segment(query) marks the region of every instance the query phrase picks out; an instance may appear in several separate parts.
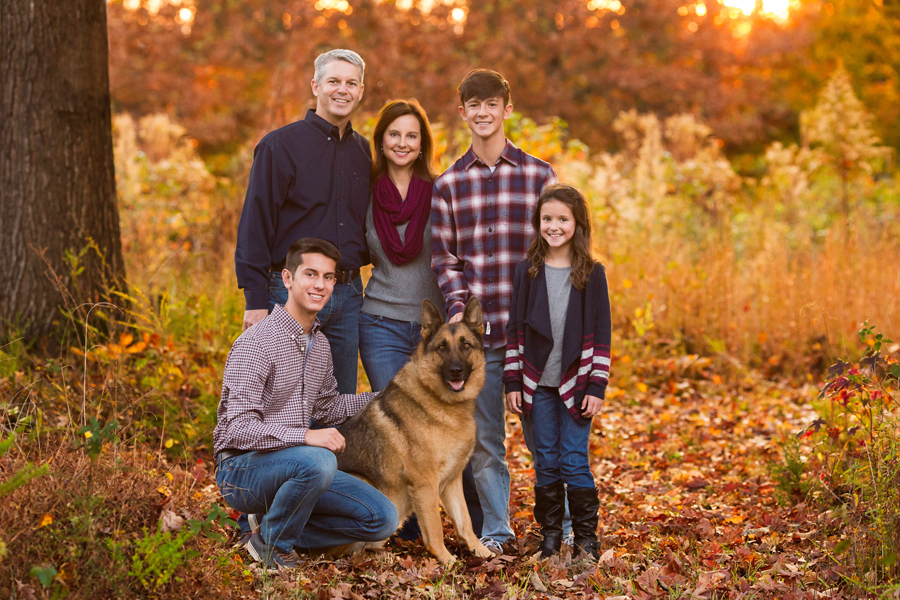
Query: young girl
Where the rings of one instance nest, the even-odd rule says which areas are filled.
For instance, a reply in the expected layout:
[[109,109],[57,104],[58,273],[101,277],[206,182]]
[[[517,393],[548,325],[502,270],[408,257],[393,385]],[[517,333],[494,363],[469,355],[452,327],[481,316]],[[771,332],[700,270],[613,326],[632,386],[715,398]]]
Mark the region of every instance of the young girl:
[[514,278],[504,378],[508,409],[522,417],[532,428],[536,478],[534,515],[544,537],[540,547],[542,558],[557,553],[561,547],[564,500],[568,498],[576,551],[582,550],[597,559],[597,532],[599,501],[588,458],[588,444],[592,418],[601,408],[609,376],[611,325],[610,306],[604,266],[593,261],[591,247],[591,225],[586,199],[576,188],[561,183],[546,187],[539,198],[532,221],[535,233],[526,259],[517,265]]

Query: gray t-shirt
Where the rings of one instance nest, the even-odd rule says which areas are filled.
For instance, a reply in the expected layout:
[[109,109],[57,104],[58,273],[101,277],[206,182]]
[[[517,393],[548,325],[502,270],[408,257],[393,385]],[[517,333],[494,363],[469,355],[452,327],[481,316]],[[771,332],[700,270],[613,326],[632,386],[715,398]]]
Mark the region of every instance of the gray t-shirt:
[[549,306],[553,343],[553,347],[549,356],[538,385],[552,387],[558,387],[561,380],[563,338],[565,328],[567,308],[572,285],[570,279],[571,267],[558,268],[544,264]]
[[[365,290],[362,312],[397,320],[421,323],[421,305],[424,298],[430,298],[444,315],[445,305],[442,293],[438,285],[436,275],[431,266],[432,245],[431,222],[430,217],[425,226],[422,248],[418,255],[403,265],[395,265],[387,256],[379,239],[374,223],[372,209],[372,199],[370,198],[366,219],[366,236],[373,268]],[[401,241],[405,241],[405,234],[408,222],[397,226]]]

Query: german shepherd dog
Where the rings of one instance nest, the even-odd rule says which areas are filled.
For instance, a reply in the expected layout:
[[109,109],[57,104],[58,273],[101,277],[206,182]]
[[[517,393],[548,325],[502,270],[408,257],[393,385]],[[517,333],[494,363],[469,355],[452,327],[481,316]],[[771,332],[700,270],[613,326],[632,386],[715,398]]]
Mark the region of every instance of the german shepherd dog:
[[491,553],[474,534],[463,492],[461,474],[474,449],[476,429],[474,417],[475,401],[485,381],[485,364],[482,346],[484,329],[480,304],[472,297],[465,308],[462,323],[445,324],[435,304],[426,299],[422,305],[422,341],[409,361],[380,394],[338,429],[345,439],[345,450],[337,455],[338,468],[369,483],[386,495],[396,507],[402,524],[413,512],[417,515],[427,549],[445,564],[456,560],[444,545],[439,505],[439,499],[453,523],[459,538],[479,557],[491,557]]

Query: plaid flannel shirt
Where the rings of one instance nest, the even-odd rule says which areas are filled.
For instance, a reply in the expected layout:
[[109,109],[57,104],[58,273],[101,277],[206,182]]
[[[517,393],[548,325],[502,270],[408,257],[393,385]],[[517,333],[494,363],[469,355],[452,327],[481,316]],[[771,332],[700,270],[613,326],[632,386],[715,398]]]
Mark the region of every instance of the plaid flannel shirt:
[[514,271],[517,263],[525,258],[533,235],[531,220],[539,195],[545,186],[557,180],[555,172],[549,164],[526,153],[507,140],[505,149],[496,163],[494,172],[476,156],[472,147],[435,181],[432,203],[432,266],[436,273],[445,300],[448,317],[461,312],[470,296],[476,296],[481,303],[485,326],[484,345],[488,348],[503,348],[506,343],[506,333]]
[[371,393],[338,395],[329,343],[316,322],[312,329],[312,344],[307,344],[302,326],[279,304],[270,315],[243,333],[235,342],[226,361],[220,401],[217,414],[218,424],[214,431],[214,449],[216,453],[226,449],[271,451],[304,444],[311,418],[325,425],[337,426],[357,412],[375,396]]

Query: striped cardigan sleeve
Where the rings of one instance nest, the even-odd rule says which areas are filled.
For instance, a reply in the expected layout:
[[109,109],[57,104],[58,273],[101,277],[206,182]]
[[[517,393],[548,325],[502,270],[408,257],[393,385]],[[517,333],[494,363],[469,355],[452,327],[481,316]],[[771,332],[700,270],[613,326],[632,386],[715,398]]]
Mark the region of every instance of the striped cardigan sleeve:
[[593,329],[592,360],[587,387],[584,393],[604,399],[610,373],[611,313],[607,281],[604,268],[600,265],[596,265],[591,277],[591,286],[595,286],[594,297],[596,304],[593,319]]
[[523,390],[524,321],[525,317],[524,310],[525,304],[524,299],[520,298],[521,292],[520,288],[522,275],[522,269],[518,267],[515,271],[507,330],[507,341],[503,380],[506,393],[514,392]]

